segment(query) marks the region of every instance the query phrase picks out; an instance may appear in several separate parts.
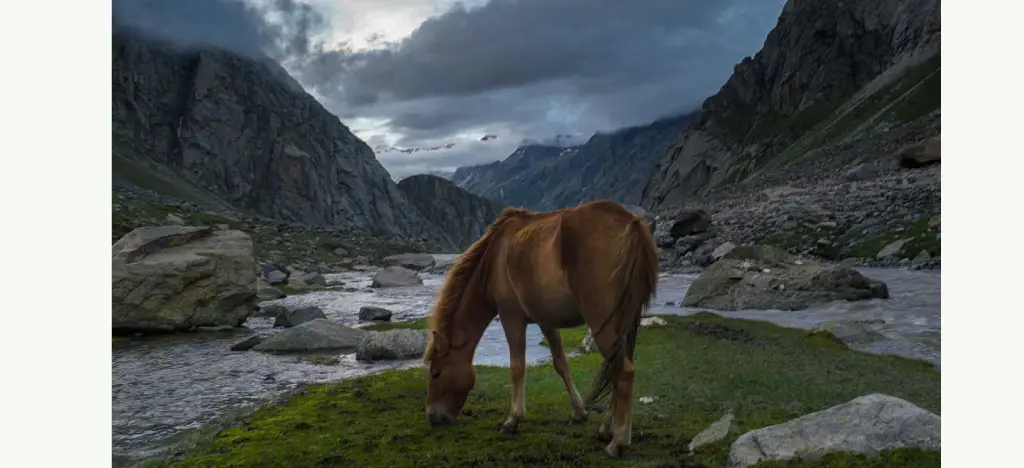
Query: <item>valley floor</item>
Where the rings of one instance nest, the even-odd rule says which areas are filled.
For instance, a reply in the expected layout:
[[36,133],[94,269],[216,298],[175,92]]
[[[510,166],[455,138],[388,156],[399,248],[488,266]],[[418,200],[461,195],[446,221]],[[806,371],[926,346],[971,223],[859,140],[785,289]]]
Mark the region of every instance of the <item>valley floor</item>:
[[[230,428],[207,435],[207,439],[171,459],[155,462],[159,466],[361,466],[657,466],[724,467],[730,443],[742,432],[774,424],[876,392],[897,396],[938,414],[940,406],[940,374],[927,363],[897,357],[866,354],[849,349],[827,333],[783,328],[770,324],[703,313],[685,317],[664,316],[668,325],[642,329],[637,350],[638,374],[634,397],[654,397],[650,404],[635,403],[632,448],[621,462],[607,459],[595,435],[602,416],[592,411],[584,425],[569,425],[570,410],[561,380],[548,363],[527,370],[527,413],[517,435],[503,439],[497,428],[507,415],[510,384],[507,367],[478,366],[478,382],[456,427],[433,430],[426,424],[424,406],[426,371],[420,367],[336,383],[311,385],[284,403],[259,409]],[[822,459],[767,463],[757,466],[939,467],[940,453],[901,448],[870,457],[836,453]],[[696,434],[728,412],[735,414],[738,428],[724,440],[687,454],[687,444]],[[578,389],[586,391],[601,360],[594,354],[572,357],[570,364]]]

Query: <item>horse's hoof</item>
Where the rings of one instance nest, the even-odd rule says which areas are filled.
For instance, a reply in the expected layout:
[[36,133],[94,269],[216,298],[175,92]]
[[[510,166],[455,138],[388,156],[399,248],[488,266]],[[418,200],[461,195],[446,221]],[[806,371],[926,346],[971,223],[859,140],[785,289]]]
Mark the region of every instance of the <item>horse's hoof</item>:
[[517,432],[518,428],[517,425],[503,424],[499,431],[500,435],[508,437],[509,436],[514,436]]
[[603,430],[599,430],[597,434],[597,437],[599,441],[604,442],[610,442],[613,438],[611,431]]
[[577,425],[582,424],[586,422],[588,418],[588,413],[583,413],[582,415],[578,414],[573,415],[570,420],[570,425]]
[[613,442],[608,444],[605,448],[605,452],[612,458],[617,459],[621,457],[625,451],[625,447]]

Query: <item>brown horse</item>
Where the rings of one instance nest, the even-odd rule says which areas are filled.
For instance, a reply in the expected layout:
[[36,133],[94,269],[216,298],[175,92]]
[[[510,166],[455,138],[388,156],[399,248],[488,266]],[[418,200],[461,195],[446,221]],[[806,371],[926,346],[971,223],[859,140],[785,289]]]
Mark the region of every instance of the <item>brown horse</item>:
[[587,324],[604,359],[587,399],[587,405],[612,393],[598,436],[610,441],[605,452],[616,458],[631,441],[631,405],[635,369],[633,358],[640,318],[655,293],[659,267],[655,243],[643,220],[613,201],[597,201],[551,212],[537,212],[507,207],[476,242],[457,260],[449,272],[429,322],[430,336],[424,357],[430,373],[426,405],[430,425],[454,424],[476,382],[472,359],[482,334],[496,315],[500,317],[509,347],[512,385],[510,415],[501,428],[503,433],[514,433],[525,414],[525,356],[527,323],[537,323],[549,343],[555,369],[564,382],[575,423],[586,420],[585,404],[574,386],[558,329]]

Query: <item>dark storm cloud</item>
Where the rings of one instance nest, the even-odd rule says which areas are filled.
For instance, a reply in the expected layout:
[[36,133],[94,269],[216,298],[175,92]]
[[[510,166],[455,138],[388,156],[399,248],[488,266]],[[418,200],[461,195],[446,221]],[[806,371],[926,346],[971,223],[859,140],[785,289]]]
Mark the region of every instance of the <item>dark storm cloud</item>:
[[[377,50],[354,50],[345,42],[329,46],[317,40],[338,41],[322,33],[332,28],[324,13],[296,0],[114,0],[115,18],[184,43],[211,43],[246,53],[262,52],[280,61],[331,110],[351,125],[357,118],[380,122],[365,137],[383,145],[381,129],[394,140],[386,143],[401,147],[419,147],[458,143],[454,149],[432,152],[381,154],[380,159],[396,175],[414,167],[448,167],[502,159],[523,139],[542,139],[558,134],[585,134],[646,123],[658,118],[693,110],[725,82],[737,62],[758,50],[782,9],[785,0],[492,0],[475,7],[458,6],[426,20],[406,38],[389,44],[382,35],[372,39]],[[360,13],[370,9],[410,8],[410,3],[372,3],[341,0],[332,3],[334,21],[360,24]],[[483,134],[499,135],[499,139],[480,143]]]

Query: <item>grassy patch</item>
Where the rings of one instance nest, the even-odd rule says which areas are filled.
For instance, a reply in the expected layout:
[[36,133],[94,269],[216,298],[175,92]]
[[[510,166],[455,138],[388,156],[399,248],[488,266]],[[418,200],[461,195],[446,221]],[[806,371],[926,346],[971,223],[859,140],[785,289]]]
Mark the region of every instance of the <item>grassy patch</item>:
[[394,329],[427,329],[427,318],[421,318],[409,321],[397,322],[386,322],[376,323],[360,328],[364,330],[383,331]]
[[905,228],[901,227],[895,227],[884,234],[853,243],[849,249],[843,252],[843,257],[874,258],[878,252],[887,245],[900,239],[911,239],[904,245],[901,257],[912,258],[922,250],[927,250],[932,257],[941,256],[941,240],[936,237],[940,232],[938,227],[929,227],[929,219],[925,218],[918,221]]
[[178,216],[186,225],[199,226],[214,226],[224,224],[236,229],[240,225],[237,221],[213,213],[201,212],[190,212],[173,205],[155,203],[133,200],[126,200],[114,197],[112,203],[115,208],[112,213],[112,244],[128,233],[137,228],[147,226],[156,226],[173,224],[168,220],[168,215]]
[[[602,416],[592,412],[586,425],[568,425],[570,412],[563,385],[550,363],[527,370],[527,413],[518,435],[506,439],[499,436],[498,425],[508,415],[509,385],[508,368],[478,365],[478,381],[457,426],[433,430],[425,423],[424,404],[427,378],[425,368],[390,372],[334,384],[310,385],[304,393],[282,404],[258,410],[236,426],[218,432],[211,440],[185,453],[181,459],[158,463],[164,466],[198,467],[219,466],[257,467],[272,466],[613,466],[620,467],[651,466],[724,467],[729,445],[741,432],[783,422],[875,391],[897,396],[936,412],[940,406],[940,375],[927,363],[890,356],[869,355],[850,350],[825,334],[782,328],[767,323],[732,319],[704,313],[688,317],[665,316],[667,326],[646,328],[640,331],[636,360],[638,367],[635,397],[656,396],[654,404],[635,404],[633,446],[623,461],[607,459],[595,434]],[[838,455],[816,461],[795,461],[771,466],[917,467],[937,466],[938,454],[899,449],[873,458]],[[728,411],[735,412],[740,430],[735,435],[692,456],[686,454],[686,444],[696,434]],[[601,360],[597,354],[570,358],[574,378],[581,390],[588,387]]]
[[[563,346],[568,353],[580,346],[587,333],[587,326],[583,326],[559,330],[562,338]],[[545,337],[540,343],[543,347],[550,347]]]

